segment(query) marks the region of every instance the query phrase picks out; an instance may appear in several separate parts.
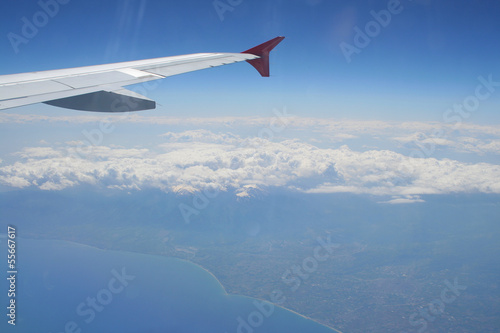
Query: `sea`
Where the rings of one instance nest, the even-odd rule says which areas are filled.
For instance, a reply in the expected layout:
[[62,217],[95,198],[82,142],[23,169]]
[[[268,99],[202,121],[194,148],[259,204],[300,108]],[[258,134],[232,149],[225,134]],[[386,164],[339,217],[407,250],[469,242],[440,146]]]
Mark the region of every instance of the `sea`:
[[[120,251],[105,250],[72,242],[55,240],[15,239],[15,266],[8,267],[8,254],[7,237],[4,233],[0,239],[0,266],[4,277],[0,283],[0,302],[2,310],[0,332],[33,333],[90,333],[109,332],[132,333],[209,333],[267,333],[292,332],[330,333],[335,331],[312,320],[272,303],[244,296],[229,295],[215,276],[200,266],[184,260],[162,256]],[[280,294],[275,293],[276,302],[280,301]]]

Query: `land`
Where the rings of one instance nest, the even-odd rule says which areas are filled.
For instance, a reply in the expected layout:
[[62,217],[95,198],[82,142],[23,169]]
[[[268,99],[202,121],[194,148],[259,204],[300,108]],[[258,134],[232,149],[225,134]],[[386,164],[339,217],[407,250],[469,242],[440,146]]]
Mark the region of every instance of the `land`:
[[[491,228],[492,219],[497,218],[498,207],[493,204],[488,210],[476,216],[473,234],[466,223],[455,222],[454,229],[450,231],[448,223],[430,228],[423,219],[400,221],[401,215],[376,212],[377,216],[356,225],[352,225],[360,216],[352,216],[341,222],[336,216],[336,210],[332,207],[332,213],[316,212],[322,219],[312,217],[301,224],[290,224],[285,228],[277,219],[267,224],[248,222],[239,228],[229,222],[201,221],[188,226],[161,219],[155,221],[134,219],[138,217],[106,219],[109,213],[92,211],[92,218],[86,217],[70,222],[49,217],[44,221],[33,223],[17,223],[18,235],[28,238],[68,240],[109,250],[128,251],[185,259],[201,266],[214,274],[228,293],[270,300],[272,291],[280,290],[286,298],[283,306],[342,332],[416,332],[425,326],[425,332],[497,332],[500,326],[499,317],[500,300],[498,286],[499,266],[497,256],[487,254],[499,253],[499,246],[495,240],[499,227]],[[429,309],[429,304],[437,300],[438,305],[447,280],[452,285],[456,279],[465,289],[435,315]],[[337,245],[331,252],[314,252],[319,245],[318,239],[328,239]],[[244,213],[226,212],[226,214],[248,218]],[[240,203],[236,210],[248,205]],[[152,216],[160,213],[150,212]]]

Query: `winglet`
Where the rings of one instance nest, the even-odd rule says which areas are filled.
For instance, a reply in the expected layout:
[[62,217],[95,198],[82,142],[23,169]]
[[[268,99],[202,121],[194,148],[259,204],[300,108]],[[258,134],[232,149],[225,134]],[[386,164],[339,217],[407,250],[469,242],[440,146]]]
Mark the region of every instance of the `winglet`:
[[256,59],[248,60],[246,61],[250,64],[264,77],[269,77],[270,73],[269,66],[269,55],[270,51],[278,45],[285,37],[280,36],[266,42],[241,53],[252,54],[261,57]]

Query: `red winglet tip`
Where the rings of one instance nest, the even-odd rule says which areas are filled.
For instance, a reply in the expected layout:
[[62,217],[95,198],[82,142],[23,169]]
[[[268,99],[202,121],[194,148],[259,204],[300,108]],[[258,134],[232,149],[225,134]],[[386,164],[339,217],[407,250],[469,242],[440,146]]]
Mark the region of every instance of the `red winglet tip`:
[[264,77],[270,77],[269,62],[269,55],[270,51],[276,47],[285,37],[280,36],[261,44],[241,53],[252,54],[261,57],[256,59],[248,60],[246,61],[249,63]]

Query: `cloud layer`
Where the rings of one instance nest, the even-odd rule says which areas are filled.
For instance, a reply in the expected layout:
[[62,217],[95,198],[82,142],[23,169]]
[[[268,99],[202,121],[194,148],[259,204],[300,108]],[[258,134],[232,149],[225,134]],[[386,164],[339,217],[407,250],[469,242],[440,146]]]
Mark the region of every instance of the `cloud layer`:
[[[489,163],[467,163],[449,159],[438,159],[428,156],[410,157],[390,150],[376,149],[357,151],[351,149],[346,145],[334,148],[322,148],[298,139],[282,139],[273,141],[256,137],[244,138],[227,131],[223,133],[206,130],[185,131],[164,133],[161,137],[162,142],[148,148],[111,146],[90,146],[78,149],[78,142],[70,142],[50,147],[33,147],[25,148],[15,154],[16,162],[0,167],[0,183],[6,186],[18,188],[36,187],[43,190],[59,190],[84,184],[115,189],[134,190],[153,188],[169,192],[196,191],[207,189],[233,191],[240,196],[248,195],[250,189],[272,187],[278,187],[311,193],[327,193],[344,192],[394,196],[388,203],[406,203],[422,201],[418,195],[456,193],[500,193],[500,166]],[[425,144],[427,139],[400,136],[393,139],[403,144],[416,141]],[[457,140],[444,139],[433,143],[437,145],[455,145]],[[498,142],[493,142],[484,149],[498,153]],[[464,138],[462,149],[468,144],[480,147],[472,138]],[[351,139],[354,131],[338,130],[334,133],[343,133],[346,139]],[[311,124],[302,121],[300,126],[311,128]],[[376,127],[383,127],[383,123],[371,127],[371,131]]]
[[447,150],[455,152],[481,155],[486,154],[500,155],[500,126],[490,125],[479,125],[465,122],[459,123],[431,122],[397,122],[370,120],[342,120],[323,118],[315,118],[295,117],[284,110],[274,110],[275,117],[250,117],[180,118],[161,116],[147,116],[136,113],[127,113],[115,115],[103,114],[75,114],[60,116],[52,116],[32,114],[21,114],[0,112],[0,125],[7,126],[15,124],[32,125],[49,124],[47,125],[84,126],[89,131],[106,127],[112,129],[130,124],[136,127],[141,126],[158,126],[176,128],[176,132],[169,134],[175,136],[190,128],[229,131],[235,133],[240,133],[241,129],[253,129],[253,135],[258,136],[260,130],[261,136],[274,141],[300,137],[305,142],[324,145],[350,143],[357,140],[366,142],[364,147],[371,147],[384,141],[403,149],[420,150],[424,152],[425,157],[432,157],[436,150]]

